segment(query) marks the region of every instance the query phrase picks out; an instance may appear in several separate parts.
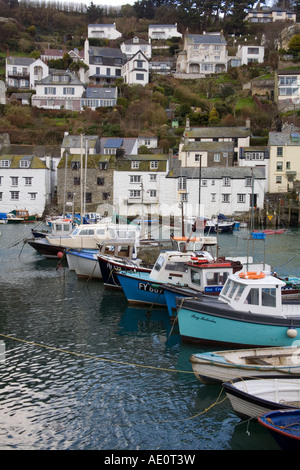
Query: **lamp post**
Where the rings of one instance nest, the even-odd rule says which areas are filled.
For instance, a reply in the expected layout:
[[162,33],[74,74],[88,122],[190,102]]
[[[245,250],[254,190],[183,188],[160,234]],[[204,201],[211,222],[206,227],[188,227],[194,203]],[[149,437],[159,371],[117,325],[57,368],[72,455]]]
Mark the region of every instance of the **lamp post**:
[[198,205],[199,217],[200,219],[201,209],[200,211],[201,199],[201,185],[202,167],[202,154],[199,154],[199,186],[198,201]]

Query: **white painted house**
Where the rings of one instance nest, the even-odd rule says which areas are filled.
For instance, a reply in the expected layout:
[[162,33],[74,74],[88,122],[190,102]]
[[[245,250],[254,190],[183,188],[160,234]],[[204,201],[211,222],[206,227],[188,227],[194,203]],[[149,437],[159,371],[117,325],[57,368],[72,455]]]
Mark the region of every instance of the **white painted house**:
[[[253,191],[255,207],[263,208],[266,185],[264,170],[259,168],[239,167],[207,167],[201,169],[201,174],[193,168],[173,168],[169,173],[161,189],[160,199],[164,205],[176,208],[180,203],[184,203],[184,212],[186,216],[194,216],[201,215],[209,218],[220,213],[230,216],[238,212],[247,212],[250,210]],[[254,178],[254,192],[252,188],[253,176]]]
[[175,78],[197,78],[204,77],[205,75],[223,72],[227,71],[228,58],[227,45],[225,38],[221,32],[217,32],[215,33],[193,34],[186,34],[184,37],[183,51],[178,54],[177,58]]
[[152,24],[148,26],[148,37],[151,39],[161,39],[165,40],[169,39],[173,37],[181,38],[182,34],[177,30],[177,23],[173,24]]
[[265,49],[264,46],[254,45],[238,45],[238,50],[236,56],[237,59],[240,59],[240,64],[243,65],[247,65],[253,63],[263,63],[264,61],[264,53]]
[[150,59],[152,55],[152,48],[150,40],[147,43],[147,41],[136,36],[133,38],[123,42],[120,47],[121,50],[127,57],[129,59],[134,56],[137,52],[141,51],[148,59]]
[[84,62],[89,68],[86,74],[86,78],[85,82],[96,85],[108,85],[112,83],[117,79],[121,77],[122,66],[126,63],[127,59],[126,55],[119,48],[90,46],[88,39],[86,39],[84,47]]
[[49,167],[42,160],[35,156],[29,155],[19,156],[21,155],[0,155],[0,212],[9,212],[15,209],[21,209],[28,210],[30,214],[37,214],[40,218],[45,210],[45,205],[51,201],[51,172]]
[[116,29],[116,24],[114,23],[112,24],[89,24],[88,27],[88,38],[94,38],[103,39],[114,40],[119,38],[123,35]]
[[81,98],[85,90],[84,84],[73,73],[60,70],[57,70],[52,72],[45,78],[35,83],[36,90],[36,94],[32,96],[32,106],[36,106],[40,108],[49,109],[64,109],[76,111],[81,111]]
[[122,76],[124,83],[128,85],[137,84],[144,86],[149,83],[149,61],[145,55],[140,51],[139,51],[124,64],[122,68]]
[[39,80],[41,80],[46,77],[49,73],[49,67],[40,59],[36,59],[21,57],[7,57],[6,60],[5,77],[6,85],[11,87],[31,89],[35,89],[35,83]]

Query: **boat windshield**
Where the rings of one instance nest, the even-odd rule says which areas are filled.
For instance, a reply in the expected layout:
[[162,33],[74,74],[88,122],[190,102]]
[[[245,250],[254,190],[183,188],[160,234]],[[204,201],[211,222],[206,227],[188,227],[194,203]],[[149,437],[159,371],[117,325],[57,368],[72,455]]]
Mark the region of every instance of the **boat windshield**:
[[191,282],[196,285],[199,286],[201,286],[201,273],[197,270],[198,271],[191,270]]
[[159,256],[154,266],[154,270],[159,271],[162,267],[164,263],[164,258],[163,256]]

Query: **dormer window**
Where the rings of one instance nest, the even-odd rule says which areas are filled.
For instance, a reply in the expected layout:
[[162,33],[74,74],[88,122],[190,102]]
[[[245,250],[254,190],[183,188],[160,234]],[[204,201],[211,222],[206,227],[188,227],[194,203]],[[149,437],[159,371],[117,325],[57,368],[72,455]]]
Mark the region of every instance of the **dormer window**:
[[9,160],[1,160],[1,166],[2,168],[6,168],[10,167],[11,161]]
[[20,160],[19,165],[20,168],[29,168],[30,166],[30,161],[28,160]]

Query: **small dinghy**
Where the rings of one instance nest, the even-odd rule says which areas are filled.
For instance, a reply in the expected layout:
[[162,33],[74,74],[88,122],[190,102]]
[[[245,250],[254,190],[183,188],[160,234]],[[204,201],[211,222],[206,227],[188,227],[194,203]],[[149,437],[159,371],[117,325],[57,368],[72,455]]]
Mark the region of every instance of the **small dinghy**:
[[192,354],[190,359],[194,373],[198,380],[205,383],[216,382],[224,382],[235,378],[247,376],[270,375],[278,374],[284,376],[288,374],[296,374],[300,375],[300,360],[299,362],[300,347],[294,346],[288,346],[286,347],[260,348],[229,350],[207,352]]
[[275,374],[274,376],[244,377],[223,383],[223,386],[234,410],[239,417],[243,419],[247,419],[252,418],[256,419],[260,416],[271,411],[282,409],[300,409],[300,375],[294,376],[288,375],[284,377]]
[[270,412],[258,417],[258,421],[262,426],[266,428],[280,447],[284,450],[300,450],[300,409],[288,409],[286,410],[282,410],[274,411]]

